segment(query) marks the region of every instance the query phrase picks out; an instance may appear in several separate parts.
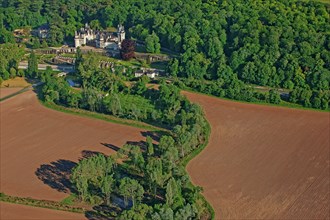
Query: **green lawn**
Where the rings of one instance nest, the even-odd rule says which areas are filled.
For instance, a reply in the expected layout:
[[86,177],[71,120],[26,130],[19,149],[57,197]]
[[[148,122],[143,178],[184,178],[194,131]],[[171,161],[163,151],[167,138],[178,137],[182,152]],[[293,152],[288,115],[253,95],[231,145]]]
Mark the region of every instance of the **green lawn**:
[[121,103],[122,108],[125,108],[125,106],[130,106],[134,105],[138,108],[137,109],[144,111],[145,110],[148,112],[150,112],[154,110],[155,109],[154,105],[150,102],[151,101],[140,96],[134,95],[123,94],[119,94],[119,96]]

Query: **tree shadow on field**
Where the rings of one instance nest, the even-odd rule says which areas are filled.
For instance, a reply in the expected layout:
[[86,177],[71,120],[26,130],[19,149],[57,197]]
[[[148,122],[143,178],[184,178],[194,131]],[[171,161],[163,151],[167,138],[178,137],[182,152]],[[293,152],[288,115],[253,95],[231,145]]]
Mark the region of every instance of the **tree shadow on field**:
[[[43,183],[60,192],[69,193],[75,193],[75,190],[70,180],[70,177],[72,169],[78,164],[74,162],[69,160],[59,159],[61,160],[54,161],[49,164],[42,164],[35,172],[35,174]],[[82,157],[80,159],[90,158],[99,154],[105,154],[95,151],[83,150],[81,153]]]
[[102,145],[111,149],[115,151],[118,151],[120,148],[112,144],[106,143],[101,143]]
[[35,173],[39,180],[40,179],[45,184],[50,186],[51,188],[55,189],[60,192],[68,193],[70,192],[74,192],[74,188],[73,188],[69,178],[70,176],[71,171],[77,164],[74,162],[67,160],[60,159],[49,164],[44,164],[42,165],[37,169]]

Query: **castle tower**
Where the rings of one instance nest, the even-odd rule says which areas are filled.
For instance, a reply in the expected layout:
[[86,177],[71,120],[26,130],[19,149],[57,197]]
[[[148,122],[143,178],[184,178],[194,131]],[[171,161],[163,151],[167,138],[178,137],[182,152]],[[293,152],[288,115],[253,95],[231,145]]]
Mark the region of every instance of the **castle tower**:
[[120,25],[118,25],[117,29],[118,43],[119,49],[121,46],[122,41],[125,39],[125,34],[124,25],[123,27],[120,23]]
[[77,48],[81,46],[80,43],[80,37],[78,33],[77,32],[76,30],[75,33],[75,37],[74,40],[76,49]]
[[100,48],[104,48],[105,46],[105,40],[104,35],[105,34],[101,33],[99,35],[99,43],[98,47]]

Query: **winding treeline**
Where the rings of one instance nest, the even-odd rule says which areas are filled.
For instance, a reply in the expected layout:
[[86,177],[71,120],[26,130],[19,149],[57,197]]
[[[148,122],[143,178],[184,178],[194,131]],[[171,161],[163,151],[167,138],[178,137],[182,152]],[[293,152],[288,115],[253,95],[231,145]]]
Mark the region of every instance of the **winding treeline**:
[[89,56],[85,58],[78,58],[76,78],[77,76],[83,86],[81,90],[71,88],[63,78],[52,77],[50,73],[42,73],[40,77],[44,83],[40,92],[40,96],[44,101],[70,107],[86,109],[92,111],[143,121],[165,127],[167,131],[150,133],[146,137],[145,143],[130,143],[123,146],[115,156],[109,157],[99,154],[89,158],[81,160],[73,170],[71,178],[76,194],[80,201],[102,206],[105,211],[96,211],[88,214],[97,216],[114,217],[121,219],[176,219],[180,220],[189,219],[211,219],[211,213],[200,194],[202,188],[193,186],[182,162],[189,154],[203,146],[209,134],[208,124],[200,107],[191,103],[184,97],[180,95],[180,90],[175,86],[162,83],[158,89],[146,87],[147,78],[143,78],[130,86],[125,85],[118,76],[98,68],[97,62],[93,64],[94,56]]

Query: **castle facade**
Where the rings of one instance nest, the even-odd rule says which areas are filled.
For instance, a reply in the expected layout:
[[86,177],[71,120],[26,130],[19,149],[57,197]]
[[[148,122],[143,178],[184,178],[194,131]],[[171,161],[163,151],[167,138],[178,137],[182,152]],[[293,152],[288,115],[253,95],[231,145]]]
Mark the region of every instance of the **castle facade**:
[[117,30],[117,32],[113,32],[101,31],[91,29],[89,25],[85,23],[85,27],[75,32],[75,37],[74,39],[76,48],[85,45],[90,44],[98,48],[103,48],[113,50],[118,50],[121,48],[121,44],[122,42],[125,38],[125,31],[123,26],[122,25],[118,25]]

